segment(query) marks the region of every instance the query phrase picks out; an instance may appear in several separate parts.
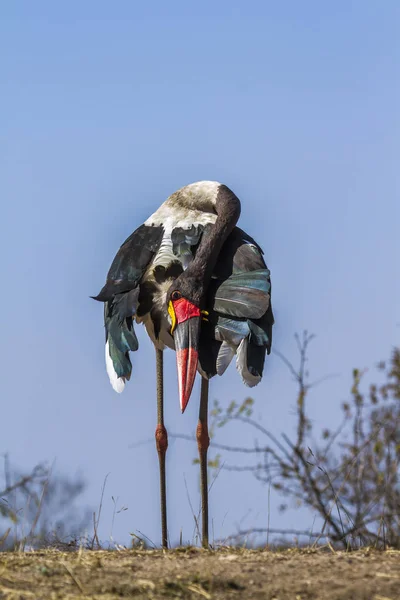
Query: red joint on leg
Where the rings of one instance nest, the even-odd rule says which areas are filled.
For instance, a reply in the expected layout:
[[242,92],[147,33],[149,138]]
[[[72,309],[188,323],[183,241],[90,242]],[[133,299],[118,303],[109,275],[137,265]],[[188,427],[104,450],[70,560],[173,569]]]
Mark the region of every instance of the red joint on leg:
[[206,452],[209,446],[210,440],[208,433],[208,428],[207,424],[200,421],[199,421],[196,432],[196,436],[198,445],[198,448],[199,452]]
[[164,426],[159,424],[156,429],[155,435],[156,443],[157,450],[159,454],[165,454],[168,447],[168,437],[167,432]]

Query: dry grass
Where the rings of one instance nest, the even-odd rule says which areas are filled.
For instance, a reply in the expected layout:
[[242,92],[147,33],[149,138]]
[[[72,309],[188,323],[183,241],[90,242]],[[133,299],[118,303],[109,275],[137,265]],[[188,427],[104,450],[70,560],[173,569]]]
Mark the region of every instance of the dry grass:
[[62,552],[53,550],[19,553],[0,553],[0,598],[9,600],[54,599],[78,599],[109,600],[119,598],[150,599],[181,598],[190,600],[250,599],[277,600],[341,599],[400,600],[400,552],[365,550],[352,553],[317,550],[290,550],[282,551],[248,550],[229,548],[216,551],[204,551],[194,548],[183,548],[165,552],[157,550],[87,551]]

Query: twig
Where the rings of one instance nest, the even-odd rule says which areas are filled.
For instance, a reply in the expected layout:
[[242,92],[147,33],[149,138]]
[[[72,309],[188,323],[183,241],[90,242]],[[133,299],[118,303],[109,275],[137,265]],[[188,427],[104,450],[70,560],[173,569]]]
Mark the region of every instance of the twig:
[[265,533],[275,535],[286,535],[303,536],[315,538],[321,537],[326,538],[330,537],[330,535],[319,532],[312,533],[312,532],[304,530],[292,530],[269,528],[251,528],[244,530],[240,530],[236,533],[224,538],[226,540],[234,540],[246,536],[254,534],[261,534]]
[[232,472],[245,472],[247,471],[251,472],[258,471],[264,467],[260,464],[256,465],[248,465],[242,466],[228,465],[224,464],[221,468],[221,469]]
[[[264,453],[268,451],[268,447],[257,448],[251,448],[231,446],[213,442],[211,439],[210,446],[216,449],[219,449],[231,452],[236,452],[245,454],[246,453],[252,453],[250,454],[259,453]],[[172,434],[168,433],[169,437],[177,439],[181,439],[189,441],[197,442],[195,437],[190,435],[182,434]]]
[[94,544],[96,540],[99,549],[101,547],[98,536],[98,527],[100,519],[102,508],[105,489],[106,484],[109,474],[109,472],[105,477],[102,488],[100,500],[98,513],[97,520],[96,519],[96,515],[97,514],[93,513],[93,519],[94,533],[92,543],[92,549],[94,548]]
[[[334,506],[338,497],[347,481],[349,477],[353,467],[357,460],[359,455],[370,441],[371,440],[367,440],[359,450],[352,461],[344,479],[337,493],[336,493],[330,508],[323,525],[322,532],[325,530],[326,524],[334,522],[331,518],[331,514]],[[338,528],[335,522],[335,532]],[[340,540],[340,534],[338,538]],[[316,543],[314,541],[314,546]],[[324,509],[325,512],[325,506]]]
[[267,524],[267,547],[269,544],[270,524],[270,500],[271,484],[269,484],[268,489],[268,505]]
[[94,534],[92,544],[92,550],[94,547],[94,543],[96,540],[98,548],[100,548],[100,544],[97,532],[96,514],[97,513],[93,512],[93,522]]
[[322,532],[323,532],[327,522],[329,523],[335,532],[337,537],[340,538],[341,532],[339,528],[334,520],[331,516],[332,508],[328,511],[326,506],[323,500],[322,495],[320,490],[316,484],[310,472],[309,466],[303,455],[303,454],[299,448],[295,447],[285,434],[282,434],[282,436],[298,457],[303,465],[306,475],[308,481],[310,485],[320,509],[321,514],[325,516],[325,521],[324,526]]
[[141,536],[142,536],[150,542],[150,544],[154,547],[152,548],[156,548],[156,546],[154,542],[147,536],[142,532],[139,530],[137,530]]
[[197,530],[197,534],[199,539],[201,539],[201,536],[199,526],[199,516],[197,519],[196,517],[190,497],[187,484],[186,476],[184,474],[184,480],[187,497],[192,514],[194,520],[195,526],[195,530]]
[[45,496],[47,492],[50,479],[52,472],[52,467],[51,467],[48,472],[48,476],[44,483],[39,501],[38,506],[35,517],[32,524],[31,529],[28,535],[28,539],[32,539],[35,530],[41,513],[44,500]]
[[11,527],[9,527],[5,532],[1,538],[0,539],[0,547],[2,547],[6,541],[11,530]]
[[318,467],[326,476],[333,494],[336,499],[335,503],[337,508],[340,524],[342,529],[343,539],[346,546],[347,546],[346,533],[345,535],[344,527],[340,510],[339,503],[338,499],[337,499],[333,485],[329,476],[329,475],[326,470],[321,467]]
[[65,562],[61,560],[61,563],[69,574],[76,585],[80,591],[83,595],[86,595],[83,588],[81,583],[77,577],[76,577],[71,569]]

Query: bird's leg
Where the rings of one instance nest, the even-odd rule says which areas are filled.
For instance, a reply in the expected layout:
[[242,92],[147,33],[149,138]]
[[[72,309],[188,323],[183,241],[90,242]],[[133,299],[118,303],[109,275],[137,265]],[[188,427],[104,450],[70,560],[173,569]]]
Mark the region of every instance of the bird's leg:
[[209,548],[208,523],[208,488],[207,465],[207,453],[209,445],[208,422],[208,403],[209,381],[203,377],[201,385],[201,392],[199,418],[196,435],[197,439],[200,462],[201,492],[202,527],[202,544],[203,548]]
[[167,550],[168,546],[167,519],[166,504],[166,482],[165,459],[166,452],[168,445],[168,438],[166,429],[164,425],[163,396],[164,389],[163,382],[163,351],[156,348],[157,393],[157,425],[155,434],[156,444],[159,460],[160,482],[161,515],[162,537],[162,547]]

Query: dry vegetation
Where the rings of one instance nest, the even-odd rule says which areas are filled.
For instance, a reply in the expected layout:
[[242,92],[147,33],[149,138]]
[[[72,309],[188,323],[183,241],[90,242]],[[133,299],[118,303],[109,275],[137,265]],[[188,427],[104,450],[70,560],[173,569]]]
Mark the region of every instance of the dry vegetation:
[[157,550],[87,551],[60,552],[53,550],[19,553],[13,552],[0,554],[0,598],[10,600],[47,599],[77,599],[110,600],[116,598],[155,599],[162,598],[207,599],[214,600],[247,598],[269,600],[347,599],[400,600],[400,551],[379,551],[366,549],[355,552],[336,552],[330,549],[272,551],[227,548],[216,551],[204,551],[194,548],[183,548],[165,552]]
[[[400,418],[400,348],[394,349],[390,360],[379,365],[380,383],[362,387],[363,371],[354,369],[350,401],[342,405],[343,419],[336,430],[313,431],[313,423],[308,414],[308,393],[313,384],[308,382],[306,365],[308,344],[313,337],[306,335],[297,339],[300,352],[300,365],[298,371],[283,357],[298,385],[296,433],[291,439],[286,433],[279,438],[253,418],[252,400],[247,399],[240,405],[232,403],[224,411],[217,403],[212,412],[212,429],[236,423],[256,431],[261,441],[248,448],[225,446],[213,441],[214,448],[234,457],[243,456],[257,459],[243,467],[234,459],[230,467],[217,455],[210,463],[210,468],[251,471],[267,491],[272,488],[280,492],[285,500],[282,510],[294,501],[307,507],[320,518],[320,531],[295,532],[259,529],[239,531],[223,541],[248,543],[254,534],[266,535],[266,545],[258,550],[231,545],[208,551],[193,547],[181,547],[167,551],[145,548],[143,540],[134,536],[137,547],[128,550],[114,543],[115,550],[104,550],[97,534],[102,508],[105,480],[97,513],[93,513],[93,535],[81,536],[89,514],[74,511],[73,502],[82,489],[82,483],[63,478],[52,480],[49,471],[38,466],[30,474],[12,471],[6,456],[4,463],[4,484],[0,489],[0,568],[0,600],[77,599],[110,600],[116,598],[154,599],[169,598],[220,600],[224,599],[301,600],[400,600],[400,435],[398,425]],[[306,535],[311,547],[280,550],[268,548],[268,541],[277,534]],[[49,535],[49,523],[55,519],[57,528]],[[61,509],[66,505],[70,510],[66,514]]]
[[[400,348],[394,348],[388,361],[379,363],[373,373],[379,383],[365,382],[366,370],[354,369],[349,400],[341,404],[342,420],[335,429],[316,427],[309,411],[309,391],[324,379],[309,382],[307,351],[313,336],[304,331],[303,337],[295,336],[300,356],[299,367],[295,366],[279,353],[297,386],[295,434],[284,432],[280,435],[272,429],[267,429],[253,413],[253,401],[249,397],[240,405],[233,401],[225,410],[217,401],[212,411],[211,432],[215,432],[216,428],[234,425],[252,432],[255,440],[254,446],[242,447],[221,444],[212,439],[212,447],[223,455],[218,454],[208,463],[217,470],[223,468],[231,471],[252,473],[265,488],[276,490],[282,497],[281,511],[293,507],[306,506],[322,525],[320,531],[285,532],[268,529],[239,530],[228,541],[245,541],[252,532],[267,535],[284,533],[312,537],[317,541],[328,540],[335,548],[354,549],[372,546],[382,549],[389,547],[400,549],[400,428]],[[322,404],[326,401],[323,395],[318,399]]]

